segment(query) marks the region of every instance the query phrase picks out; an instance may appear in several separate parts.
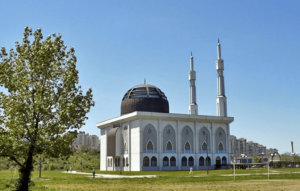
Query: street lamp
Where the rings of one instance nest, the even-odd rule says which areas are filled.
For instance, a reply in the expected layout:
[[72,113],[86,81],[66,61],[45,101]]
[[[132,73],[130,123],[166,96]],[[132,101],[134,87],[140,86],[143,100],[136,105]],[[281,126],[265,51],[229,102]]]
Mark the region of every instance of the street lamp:
[[209,174],[208,165],[208,147],[209,149],[208,144],[208,136],[206,132],[206,136],[207,148],[206,147],[207,153],[206,161],[207,171],[207,176]]
[[276,153],[271,153],[272,161],[271,159],[272,163],[272,167],[273,165],[273,157],[277,155]]
[[[247,156],[245,154],[241,154],[242,160],[242,164],[243,162],[243,157],[245,159]],[[248,163],[248,161],[245,162]]]

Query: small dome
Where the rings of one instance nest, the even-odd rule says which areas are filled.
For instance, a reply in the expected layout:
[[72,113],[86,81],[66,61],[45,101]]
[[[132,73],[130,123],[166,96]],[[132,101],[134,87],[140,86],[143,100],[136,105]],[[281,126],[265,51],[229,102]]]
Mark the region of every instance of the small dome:
[[127,91],[122,100],[121,109],[121,115],[127,114],[136,111],[143,111],[154,112],[169,113],[169,104],[167,98],[163,92],[158,88],[155,86],[148,84],[142,84],[134,87]]

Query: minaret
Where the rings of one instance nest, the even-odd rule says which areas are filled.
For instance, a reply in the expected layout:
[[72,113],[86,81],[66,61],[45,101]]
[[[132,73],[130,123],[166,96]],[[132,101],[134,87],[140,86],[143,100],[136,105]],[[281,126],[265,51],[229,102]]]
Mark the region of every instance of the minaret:
[[217,50],[218,54],[218,58],[216,61],[217,78],[218,88],[218,95],[216,99],[217,105],[217,115],[220,116],[227,116],[227,102],[225,94],[225,89],[223,72],[224,68],[224,61],[225,60],[221,59],[221,47],[219,39],[218,38]]
[[191,115],[198,115],[198,107],[196,101],[196,88],[195,84],[196,78],[196,72],[194,71],[193,60],[192,52],[191,51],[190,62],[190,70],[189,74],[190,88],[190,96],[189,113]]

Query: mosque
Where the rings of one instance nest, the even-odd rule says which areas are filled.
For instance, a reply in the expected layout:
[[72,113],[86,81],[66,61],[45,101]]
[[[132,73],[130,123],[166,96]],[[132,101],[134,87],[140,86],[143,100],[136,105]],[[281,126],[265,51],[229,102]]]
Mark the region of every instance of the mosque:
[[143,84],[132,87],[125,94],[122,100],[121,107],[121,116],[98,123],[97,126],[100,130],[101,142],[100,170],[107,171],[135,171],[188,170],[192,167],[194,169],[206,169],[229,168],[230,162],[230,124],[235,118],[227,116],[227,100],[225,94],[224,78],[223,74],[224,68],[224,62],[221,56],[221,46],[218,40],[217,48],[218,58],[216,62],[218,95],[216,99],[217,107],[217,116],[198,115],[198,108],[196,100],[196,88],[195,84],[196,76],[194,69],[193,57],[191,53],[190,62],[189,80],[190,82],[190,95],[189,114],[185,114],[169,113],[169,103],[167,97],[162,90],[155,86],[148,84]]

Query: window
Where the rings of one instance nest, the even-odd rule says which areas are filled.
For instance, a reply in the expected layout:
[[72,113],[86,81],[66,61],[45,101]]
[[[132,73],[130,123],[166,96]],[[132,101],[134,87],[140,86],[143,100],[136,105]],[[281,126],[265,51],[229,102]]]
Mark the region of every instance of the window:
[[126,143],[126,141],[123,146],[123,150],[127,150]]
[[148,151],[153,151],[153,145],[152,141],[149,141],[147,145],[147,151],[150,150]]
[[164,157],[163,160],[163,166],[169,166],[169,161],[168,157]]
[[219,143],[219,150],[223,150],[223,144],[221,143]]
[[204,166],[204,158],[201,156],[199,159],[199,166]]
[[187,159],[188,158],[184,157],[182,159],[182,166],[187,166]]
[[170,166],[176,166],[176,159],[173,155],[173,157],[171,157],[170,162]]
[[211,161],[210,157],[206,157],[206,166],[211,166]]
[[166,146],[166,150],[172,150],[172,145],[170,141],[168,141]]
[[222,158],[222,165],[227,165],[227,160],[225,156],[223,157]]
[[144,157],[143,162],[143,166],[149,166],[149,157],[145,156],[147,157]]
[[193,157],[189,157],[189,161],[188,159],[189,166],[194,166],[194,161]]
[[190,150],[190,143],[188,142],[186,142],[185,146],[185,150]]
[[157,166],[157,158],[153,156],[151,159],[151,166]]
[[122,163],[123,161],[123,167],[125,167],[125,158],[123,157]]
[[202,145],[202,150],[207,150],[207,143],[205,141]]

